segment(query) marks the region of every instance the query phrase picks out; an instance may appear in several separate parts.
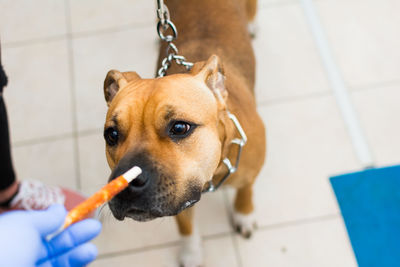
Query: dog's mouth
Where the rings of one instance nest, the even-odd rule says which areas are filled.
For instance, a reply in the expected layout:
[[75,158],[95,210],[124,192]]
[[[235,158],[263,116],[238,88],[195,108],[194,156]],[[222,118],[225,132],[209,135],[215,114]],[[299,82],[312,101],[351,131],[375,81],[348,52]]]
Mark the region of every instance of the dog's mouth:
[[145,221],[149,221],[162,216],[159,212],[149,211],[136,208],[130,208],[125,210],[118,208],[116,208],[112,205],[110,205],[110,210],[111,208],[112,213],[117,220],[122,221],[126,218],[130,218],[134,220],[143,222]]
[[124,217],[126,217],[130,218],[134,220],[143,222],[152,220],[161,216],[158,216],[147,211],[142,210],[134,208],[132,208],[127,211]]
[[199,201],[199,199],[193,199],[185,202],[176,209],[172,210],[171,209],[163,210],[156,209],[152,210],[145,210],[134,207],[129,208],[124,211],[117,209],[111,208],[113,214],[116,219],[121,221],[126,218],[130,218],[136,221],[144,222],[152,220],[161,217],[168,216],[172,216],[176,215],[181,212],[185,209],[189,208]]
[[126,212],[125,217],[127,217],[133,219],[137,221],[147,221],[166,216],[174,216],[178,214],[184,210],[191,207],[200,200],[196,199],[192,199],[194,200],[189,200],[182,204],[178,209],[174,210],[168,210],[164,211],[156,210],[147,211],[135,208],[131,208]]
[[184,203],[181,207],[177,213],[177,214],[188,208],[192,207],[193,205],[199,201],[199,199],[191,199],[193,200],[189,200]]

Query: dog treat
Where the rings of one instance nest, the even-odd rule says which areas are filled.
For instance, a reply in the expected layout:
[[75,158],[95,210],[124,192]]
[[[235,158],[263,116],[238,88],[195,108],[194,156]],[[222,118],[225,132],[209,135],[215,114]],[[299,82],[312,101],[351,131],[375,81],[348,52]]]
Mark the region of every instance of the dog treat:
[[65,220],[63,227],[64,229],[72,224],[77,222],[83,219],[96,209],[113,198],[117,194],[127,187],[130,182],[140,175],[142,171],[139,167],[135,166],[128,171],[123,174],[110,182],[86,200],[77,206],[69,212]]

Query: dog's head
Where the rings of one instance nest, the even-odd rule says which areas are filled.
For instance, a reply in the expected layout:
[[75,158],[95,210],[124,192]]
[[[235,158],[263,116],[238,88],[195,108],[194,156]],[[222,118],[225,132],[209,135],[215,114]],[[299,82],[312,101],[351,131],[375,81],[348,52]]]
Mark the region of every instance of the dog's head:
[[227,118],[225,113],[227,93],[224,87],[224,79],[218,57],[213,56],[205,63],[197,63],[190,74],[177,74],[155,79],[142,79],[134,72],[121,72],[113,70],[108,73],[104,83],[104,94],[109,107],[105,123],[104,136],[106,143],[106,154],[109,165],[112,169],[111,180],[122,174],[133,166],[139,166],[143,173],[109,203],[111,210],[116,219],[123,220],[126,216],[141,221],[150,220],[157,217],[175,215],[199,200],[204,186],[212,177],[220,162]]

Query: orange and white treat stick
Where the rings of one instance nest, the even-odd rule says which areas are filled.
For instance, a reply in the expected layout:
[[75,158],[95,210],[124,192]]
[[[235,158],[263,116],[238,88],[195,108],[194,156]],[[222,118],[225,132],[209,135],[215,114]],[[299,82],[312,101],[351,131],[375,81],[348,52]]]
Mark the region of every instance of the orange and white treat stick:
[[110,182],[93,195],[70,211],[67,216],[64,223],[63,230],[72,224],[77,222],[83,219],[96,209],[113,198],[116,195],[128,186],[130,182],[140,175],[142,171],[139,167],[135,166],[128,171],[123,174]]

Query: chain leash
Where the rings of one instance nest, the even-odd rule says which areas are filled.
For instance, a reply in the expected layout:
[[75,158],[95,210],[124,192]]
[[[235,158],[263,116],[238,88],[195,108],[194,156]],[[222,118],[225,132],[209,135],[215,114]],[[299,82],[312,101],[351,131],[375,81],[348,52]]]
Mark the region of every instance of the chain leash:
[[[157,27],[157,33],[161,40],[167,42],[166,57],[162,61],[161,66],[157,72],[158,76],[156,77],[164,77],[167,73],[167,71],[174,61],[177,65],[182,65],[188,70],[192,69],[193,63],[186,60],[184,56],[178,54],[178,50],[173,41],[178,38],[178,33],[176,27],[170,19],[169,11],[163,0],[157,0],[157,6],[158,4],[157,13],[158,20]],[[166,34],[169,29],[172,31],[172,34]]]

